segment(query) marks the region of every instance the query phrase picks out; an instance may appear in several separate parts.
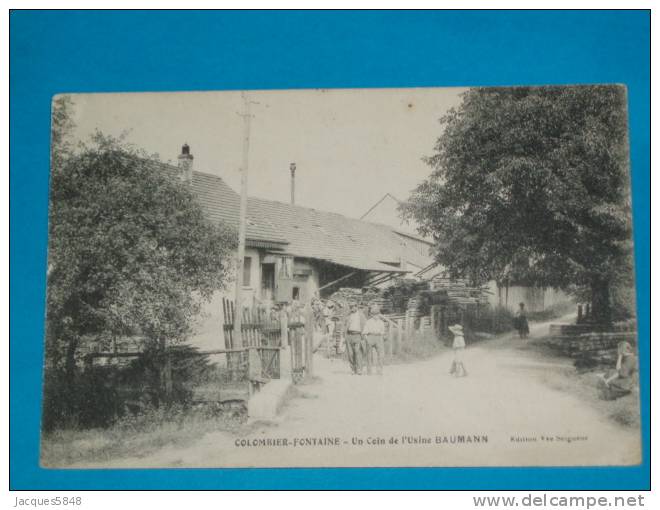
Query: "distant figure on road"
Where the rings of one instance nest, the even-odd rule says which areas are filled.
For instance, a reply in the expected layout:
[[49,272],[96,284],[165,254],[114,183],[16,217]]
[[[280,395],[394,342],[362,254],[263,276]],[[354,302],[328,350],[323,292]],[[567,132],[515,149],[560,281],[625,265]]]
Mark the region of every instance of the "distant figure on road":
[[378,309],[375,307],[370,310],[370,316],[365,325],[362,332],[366,348],[367,374],[371,374],[374,361],[374,355],[376,355],[376,366],[379,375],[382,375],[383,371],[384,342],[385,324]]
[[529,326],[524,303],[520,302],[519,305],[519,309],[516,314],[514,326],[518,331],[520,339],[526,339],[529,334]]
[[361,375],[362,371],[363,355],[366,351],[363,340],[362,332],[366,323],[366,317],[359,309],[357,304],[352,304],[350,308],[351,312],[347,317],[345,322],[346,340],[346,346],[349,364],[353,374]]
[[635,383],[634,376],[638,370],[636,357],[632,347],[629,342],[623,341],[618,344],[618,353],[616,367],[615,371],[607,375],[602,375],[598,383],[601,398],[605,400],[614,400],[627,394],[631,393]]
[[463,354],[465,347],[463,328],[460,324],[456,324],[448,327],[454,336],[453,343],[454,357],[450,371],[450,374],[456,377],[463,377],[468,375],[463,363]]

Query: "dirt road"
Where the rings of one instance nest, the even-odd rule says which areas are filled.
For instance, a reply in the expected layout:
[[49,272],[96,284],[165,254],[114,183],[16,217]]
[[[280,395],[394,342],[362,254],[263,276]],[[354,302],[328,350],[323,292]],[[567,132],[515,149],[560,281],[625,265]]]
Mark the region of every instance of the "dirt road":
[[[221,432],[207,434],[196,443],[184,448],[166,448],[144,457],[123,459],[87,467],[137,467],[332,466],[525,466],[637,464],[640,460],[640,432],[605,420],[602,414],[575,396],[555,390],[544,382],[544,374],[570,364],[570,360],[544,357],[535,351],[520,349],[520,340],[507,335],[469,348],[465,351],[465,365],[470,374],[464,378],[453,378],[448,372],[452,357],[450,350],[429,360],[414,363],[386,366],[383,376],[352,376],[344,362],[316,356],[315,366],[319,379],[313,383],[297,387],[297,396],[288,403],[275,423],[252,424],[241,437]],[[532,338],[547,329],[547,324],[532,326]]]

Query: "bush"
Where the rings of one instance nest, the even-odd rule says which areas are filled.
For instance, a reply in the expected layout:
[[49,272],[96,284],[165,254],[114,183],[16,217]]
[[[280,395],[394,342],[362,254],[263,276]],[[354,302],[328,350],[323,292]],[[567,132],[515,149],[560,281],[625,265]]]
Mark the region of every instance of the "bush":
[[508,332],[514,330],[514,314],[508,309],[504,307],[497,307],[487,306],[480,309],[478,316],[471,319],[470,330],[487,332],[493,334],[499,334]]
[[537,312],[531,312],[527,314],[528,320],[533,321],[546,321],[558,318],[572,312],[576,312],[576,304],[571,301],[561,303]]
[[[172,349],[172,394],[166,397],[161,377],[162,360],[157,353],[147,352],[125,365],[103,365],[75,371],[73,385],[69,382],[63,370],[49,369],[45,370],[42,428],[46,433],[58,428],[79,430],[108,427],[124,416],[143,414],[150,409],[185,407],[191,404],[192,386],[207,382],[217,373],[216,366],[209,362],[208,357],[195,354],[195,349],[187,346],[180,346]],[[68,389],[75,388],[73,392]]]

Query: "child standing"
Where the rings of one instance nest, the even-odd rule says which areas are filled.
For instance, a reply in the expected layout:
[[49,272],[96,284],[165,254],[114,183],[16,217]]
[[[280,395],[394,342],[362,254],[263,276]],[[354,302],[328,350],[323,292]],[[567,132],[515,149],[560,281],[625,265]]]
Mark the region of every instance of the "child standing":
[[465,343],[463,329],[460,324],[456,324],[449,327],[450,332],[454,335],[453,342],[454,359],[451,367],[450,374],[456,377],[463,377],[468,375],[463,363],[463,354],[465,347]]

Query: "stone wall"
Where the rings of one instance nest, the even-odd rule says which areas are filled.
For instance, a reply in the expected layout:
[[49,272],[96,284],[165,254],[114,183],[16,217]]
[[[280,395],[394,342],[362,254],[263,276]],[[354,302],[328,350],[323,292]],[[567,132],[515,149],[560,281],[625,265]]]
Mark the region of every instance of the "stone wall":
[[599,366],[612,367],[616,364],[617,356],[617,347],[620,342],[627,341],[633,346],[637,347],[637,334],[635,321],[631,320],[606,326],[591,324],[554,324],[550,326],[550,335],[547,339],[548,344],[563,354],[575,358],[576,368],[587,368]]
[[577,335],[558,335],[550,337],[549,342],[559,350],[568,355],[574,357],[578,357],[583,355],[600,351],[611,350],[615,351],[620,341],[628,341],[631,345],[636,346],[636,332],[591,332]]

